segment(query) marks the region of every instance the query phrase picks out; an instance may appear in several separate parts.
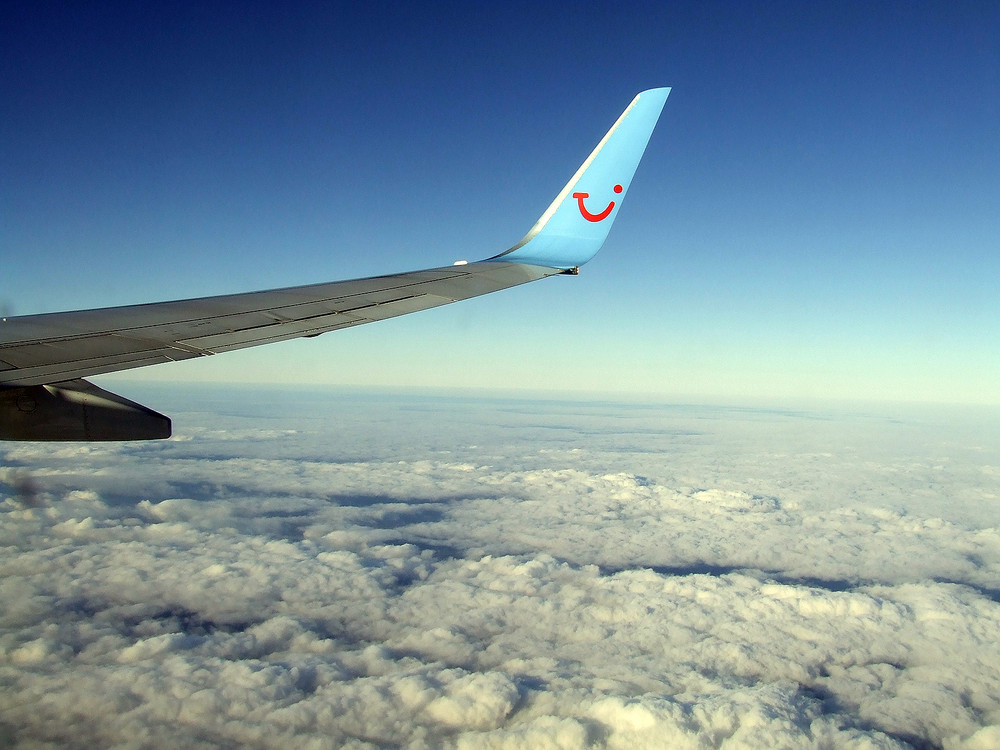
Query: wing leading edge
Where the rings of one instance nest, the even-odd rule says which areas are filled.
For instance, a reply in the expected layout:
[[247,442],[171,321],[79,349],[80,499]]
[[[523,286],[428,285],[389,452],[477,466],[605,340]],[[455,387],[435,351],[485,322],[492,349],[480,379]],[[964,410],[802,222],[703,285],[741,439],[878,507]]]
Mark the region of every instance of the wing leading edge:
[[170,437],[169,418],[85,381],[83,377],[202,356],[331,331],[406,314],[504,289],[557,274],[576,273],[603,245],[670,89],[653,89],[637,96],[527,235],[510,250],[479,262],[384,276],[222,296],[101,309],[12,317],[0,320],[0,440],[126,440]]

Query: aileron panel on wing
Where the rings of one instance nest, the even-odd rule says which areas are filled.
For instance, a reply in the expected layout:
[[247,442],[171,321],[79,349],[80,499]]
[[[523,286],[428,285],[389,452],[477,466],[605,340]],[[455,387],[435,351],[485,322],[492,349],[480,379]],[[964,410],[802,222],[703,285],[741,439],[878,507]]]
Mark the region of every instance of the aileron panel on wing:
[[162,342],[112,333],[94,335],[86,339],[86,347],[81,347],[81,338],[45,340],[11,347],[4,349],[4,356],[17,368],[25,370],[58,362],[69,361],[82,358],[94,360],[110,357],[125,357],[163,348]]
[[200,349],[207,353],[219,353],[252,346],[314,335],[423,310],[452,302],[453,299],[424,294],[404,299],[372,304],[347,311],[312,317],[301,320],[292,320],[236,331],[226,332],[184,340],[178,343]]
[[197,349],[207,354],[217,353],[260,344],[296,338],[316,332],[323,332],[351,326],[363,321],[352,314],[335,313],[328,315],[323,315],[301,321],[289,320],[262,326],[256,326],[236,331],[229,331],[181,340],[179,344]]
[[121,370],[188,359],[202,355],[168,348],[162,348],[156,351],[149,351],[128,355],[121,355],[73,360],[68,362],[58,362],[41,365],[25,370],[17,370],[17,377],[6,379],[6,383],[19,385],[25,382],[36,385],[50,383],[68,379],[76,379]]

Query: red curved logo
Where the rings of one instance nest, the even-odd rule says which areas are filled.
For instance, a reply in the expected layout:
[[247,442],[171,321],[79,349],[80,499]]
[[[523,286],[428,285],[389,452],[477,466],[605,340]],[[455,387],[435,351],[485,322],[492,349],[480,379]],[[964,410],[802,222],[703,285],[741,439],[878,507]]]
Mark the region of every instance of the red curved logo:
[[[578,205],[581,215],[587,220],[591,222],[600,222],[609,216],[615,206],[615,201],[611,201],[604,210],[596,214],[590,212],[584,204],[584,200],[589,197],[589,193],[583,192],[573,193],[573,197],[578,200]],[[614,187],[614,193],[621,193],[623,189],[622,185],[616,184]]]

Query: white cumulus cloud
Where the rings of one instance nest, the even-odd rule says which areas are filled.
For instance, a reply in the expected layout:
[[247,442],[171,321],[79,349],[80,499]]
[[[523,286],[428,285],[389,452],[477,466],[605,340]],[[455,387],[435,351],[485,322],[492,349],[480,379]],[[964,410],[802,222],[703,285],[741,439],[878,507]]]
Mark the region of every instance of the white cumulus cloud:
[[1000,724],[1000,537],[995,522],[1000,495],[1000,447],[996,431],[965,414],[876,414],[628,405],[367,397],[355,401],[320,397],[291,416],[262,402],[180,414],[184,439],[142,444],[9,444],[0,452],[0,743],[6,746],[114,747],[804,748],[996,747]]

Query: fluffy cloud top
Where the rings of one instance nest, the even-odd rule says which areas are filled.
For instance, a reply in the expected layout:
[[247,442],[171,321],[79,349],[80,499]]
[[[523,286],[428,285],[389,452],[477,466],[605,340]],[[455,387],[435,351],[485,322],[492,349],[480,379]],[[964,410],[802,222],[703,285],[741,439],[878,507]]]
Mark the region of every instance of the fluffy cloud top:
[[258,402],[248,416],[234,408],[187,415],[182,438],[157,445],[6,445],[0,477],[0,742],[7,746],[600,748],[905,747],[992,748],[1000,742],[1000,537],[994,525],[1000,488],[1000,446],[988,429],[933,416],[903,418],[691,408],[388,399],[334,402],[309,412],[279,416]]

